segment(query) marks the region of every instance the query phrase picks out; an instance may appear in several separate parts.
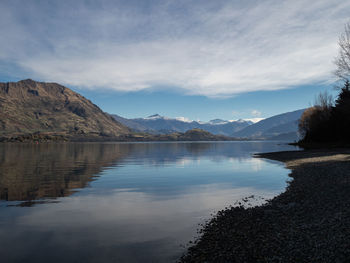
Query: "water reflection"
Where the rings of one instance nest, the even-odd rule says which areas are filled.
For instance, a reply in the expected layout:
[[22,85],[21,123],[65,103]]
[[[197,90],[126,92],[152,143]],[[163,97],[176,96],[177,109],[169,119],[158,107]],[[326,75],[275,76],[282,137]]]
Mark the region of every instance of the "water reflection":
[[[116,163],[128,153],[125,148],[121,153],[119,148],[104,144],[42,144],[38,145],[24,144],[4,144],[0,146],[0,199],[10,201],[30,201],[45,198],[51,198],[69,196],[77,189],[86,187],[103,168],[110,166]],[[32,202],[27,203],[32,205]]]
[[[116,144],[42,144],[38,145],[24,144],[4,144],[0,146],[0,199],[8,201],[31,201],[46,198],[69,196],[78,189],[86,187],[104,168],[121,165],[131,161],[138,164],[148,164],[162,166],[176,162],[178,167],[184,167],[185,163],[189,163],[195,160],[199,161],[204,156],[216,162],[229,160],[233,161],[249,159],[250,165],[258,172],[261,160],[251,158],[251,153],[266,150],[267,143],[261,142],[238,142],[233,144],[229,143],[150,143]],[[274,151],[282,147],[270,142],[269,151]],[[242,168],[238,165],[237,170]]]
[[[210,214],[232,204],[243,197],[252,195],[270,198],[284,189],[288,171],[283,166],[250,157],[252,153],[293,149],[289,146],[277,145],[273,142],[233,142],[231,143],[136,143],[17,145],[18,144],[0,145],[0,188],[1,194],[0,213],[0,255],[5,262],[169,262],[179,257],[183,251],[181,244],[185,244],[196,235],[197,224],[209,218]],[[29,206],[33,204],[38,204],[32,207],[17,207],[12,205]]]

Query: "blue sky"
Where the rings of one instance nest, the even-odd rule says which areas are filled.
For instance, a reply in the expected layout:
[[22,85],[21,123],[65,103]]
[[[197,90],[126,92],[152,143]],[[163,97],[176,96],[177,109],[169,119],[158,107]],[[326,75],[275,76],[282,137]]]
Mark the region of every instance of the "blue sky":
[[331,0],[308,1],[304,0],[220,1],[202,0],[154,1],[141,0],[105,1],[2,0],[0,4],[0,32],[3,37],[0,43],[0,81],[15,81],[26,78],[61,83],[84,95],[106,111],[128,117],[142,117],[156,113],[172,117],[184,116],[190,119],[206,121],[215,118],[231,119],[267,117],[280,113],[308,107],[318,92],[327,90],[333,93],[333,61],[338,52],[337,41],[350,17],[350,2]]

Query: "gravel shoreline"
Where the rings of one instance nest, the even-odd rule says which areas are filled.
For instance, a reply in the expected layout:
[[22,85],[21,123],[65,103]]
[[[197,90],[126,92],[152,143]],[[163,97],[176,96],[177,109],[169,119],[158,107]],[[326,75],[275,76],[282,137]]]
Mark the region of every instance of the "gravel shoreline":
[[180,262],[237,262],[241,263],[250,262],[315,262],[319,263],[324,262],[331,263],[350,262],[350,149],[334,149],[330,150],[315,150],[258,154],[256,157],[284,162],[287,168],[291,169],[290,177],[292,178],[285,192],[269,201],[264,205],[252,208],[234,207],[218,212],[216,216],[207,223],[200,232],[201,236],[180,260]]

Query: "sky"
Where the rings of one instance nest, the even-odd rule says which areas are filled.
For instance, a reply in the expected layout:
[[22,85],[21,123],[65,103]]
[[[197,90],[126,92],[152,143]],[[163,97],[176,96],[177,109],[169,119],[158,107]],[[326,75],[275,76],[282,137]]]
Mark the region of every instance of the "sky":
[[350,1],[336,0],[248,0],[244,1],[180,0],[128,0],[122,1],[42,0],[1,0],[0,5],[1,14],[0,19],[0,81],[5,82],[30,78],[36,80],[60,83],[80,93],[108,112],[130,118],[143,117],[157,113],[169,117],[185,117],[192,120],[265,118],[277,114],[310,106],[318,93],[326,90],[335,95],[334,85],[335,79],[332,73],[335,69],[334,60],[338,53],[338,39],[350,17]]

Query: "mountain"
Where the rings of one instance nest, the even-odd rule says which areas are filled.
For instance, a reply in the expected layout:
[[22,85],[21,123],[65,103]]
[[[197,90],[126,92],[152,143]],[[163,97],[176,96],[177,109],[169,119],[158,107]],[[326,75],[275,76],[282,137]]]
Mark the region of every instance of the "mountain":
[[121,123],[126,126],[133,130],[141,132],[149,132],[154,133],[155,131],[139,123],[138,122],[131,119],[124,118],[118,115],[114,114],[111,115],[111,116],[120,123]]
[[185,132],[188,130],[194,129],[195,128],[199,128],[200,124],[197,122],[189,122],[185,121],[161,116],[159,114],[155,114],[144,118],[140,118],[132,119],[132,121],[136,122],[141,125],[148,128],[146,129],[149,131],[155,131],[162,134],[167,134],[175,132]]
[[104,112],[97,106],[79,94],[65,87],[55,83],[51,83],[37,82],[29,79],[16,82],[0,83],[0,137],[6,137],[20,134],[49,133],[60,134],[64,136],[74,136],[85,137],[89,136],[96,137],[114,137],[125,134],[130,133],[129,129]]
[[234,137],[259,138],[263,138],[267,139],[272,138],[283,138],[282,134],[288,134],[288,138],[297,138],[298,125],[298,121],[305,109],[301,109],[296,111],[280,114],[263,120],[253,124],[237,132],[233,133]]
[[293,141],[298,139],[298,121],[305,109],[295,111],[276,115],[258,122],[254,123],[252,121],[246,120],[229,121],[220,119],[214,119],[207,122],[186,121],[185,119],[164,117],[158,114],[151,115],[145,118],[126,119],[117,115],[111,115],[119,122],[138,132],[147,132],[153,134],[170,134],[176,132],[184,133],[189,130],[196,129],[201,129],[216,135],[232,136],[238,138],[260,139],[281,140],[286,140]]
[[200,128],[204,130],[208,131],[214,134],[219,134],[228,136],[232,136],[233,133],[243,129],[248,126],[252,124],[252,123],[253,122],[249,121],[237,120],[239,121],[227,121],[226,123],[222,123],[214,124],[206,123],[202,124]]
[[114,114],[113,116],[116,120],[134,130],[140,132],[148,132],[154,134],[168,134],[176,132],[180,132],[183,133],[189,130],[196,129],[201,129],[209,132],[216,135],[221,135],[230,136],[234,133],[252,124],[252,121],[237,120],[239,121],[227,121],[219,119],[215,119],[208,122],[204,122],[188,121],[183,118],[172,118],[166,117],[156,114],[143,118],[127,119],[120,116]]

